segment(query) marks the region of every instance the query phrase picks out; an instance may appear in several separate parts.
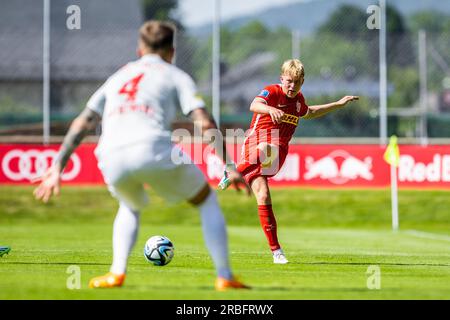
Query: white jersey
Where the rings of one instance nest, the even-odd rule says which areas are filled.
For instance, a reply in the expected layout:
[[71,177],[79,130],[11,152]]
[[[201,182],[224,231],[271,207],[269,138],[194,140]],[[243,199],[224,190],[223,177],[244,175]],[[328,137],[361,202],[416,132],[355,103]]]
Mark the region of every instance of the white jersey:
[[102,116],[102,133],[96,151],[96,155],[123,147],[141,143],[171,143],[171,132],[170,127],[176,115],[179,106],[186,116],[195,109],[204,107],[204,101],[198,96],[195,83],[189,75],[175,66],[164,61],[159,55],[147,54],[138,60],[129,63],[114,74],[94,93],[86,106]]

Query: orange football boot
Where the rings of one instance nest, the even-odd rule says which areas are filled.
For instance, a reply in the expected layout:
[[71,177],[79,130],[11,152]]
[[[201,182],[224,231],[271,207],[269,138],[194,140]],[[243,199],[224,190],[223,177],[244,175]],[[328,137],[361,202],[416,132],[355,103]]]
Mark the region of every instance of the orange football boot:
[[115,274],[111,272],[109,272],[105,275],[93,278],[90,280],[89,285],[90,288],[107,288],[118,287],[122,286],[123,283],[125,279],[125,274]]
[[218,291],[225,291],[231,289],[251,289],[251,287],[246,285],[239,281],[233,278],[230,280],[226,279],[222,277],[218,277],[215,282],[215,289]]

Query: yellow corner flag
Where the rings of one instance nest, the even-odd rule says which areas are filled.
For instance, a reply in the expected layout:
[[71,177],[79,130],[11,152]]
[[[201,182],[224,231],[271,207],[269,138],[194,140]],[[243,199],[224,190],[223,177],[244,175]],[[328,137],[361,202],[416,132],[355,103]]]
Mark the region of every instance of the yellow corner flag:
[[397,142],[398,138],[394,135],[390,137],[389,144],[384,154],[384,159],[387,163],[396,167],[399,165],[399,161],[400,155],[399,148]]

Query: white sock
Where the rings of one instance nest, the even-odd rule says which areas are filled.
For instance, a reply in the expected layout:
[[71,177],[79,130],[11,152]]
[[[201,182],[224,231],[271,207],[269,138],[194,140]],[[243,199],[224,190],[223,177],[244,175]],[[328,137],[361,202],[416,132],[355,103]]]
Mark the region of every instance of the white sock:
[[273,251],[272,250],[273,255],[280,254],[284,254],[283,250],[280,248],[281,249],[277,249]]
[[115,219],[113,229],[113,262],[111,266],[110,271],[116,274],[124,274],[126,271],[128,258],[136,241],[139,227],[139,211],[133,211],[123,203],[121,203]]
[[231,279],[232,275],[229,263],[228,252],[228,242],[225,221],[217,201],[215,192],[212,190],[205,200],[199,207],[201,215],[203,233],[205,242],[216,268],[217,275],[227,279]]

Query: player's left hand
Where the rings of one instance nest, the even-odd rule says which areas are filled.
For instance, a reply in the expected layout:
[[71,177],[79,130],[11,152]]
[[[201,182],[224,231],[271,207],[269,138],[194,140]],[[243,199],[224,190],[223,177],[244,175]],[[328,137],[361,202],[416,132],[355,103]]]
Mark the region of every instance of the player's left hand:
[[37,200],[41,200],[46,204],[52,195],[58,195],[60,190],[60,186],[61,174],[60,169],[56,166],[52,166],[40,177],[31,181],[36,182],[41,181],[38,187],[34,190],[33,194]]
[[337,100],[337,105],[341,106],[345,106],[347,103],[352,101],[359,100],[359,96],[345,96],[342,98],[338,101]]

